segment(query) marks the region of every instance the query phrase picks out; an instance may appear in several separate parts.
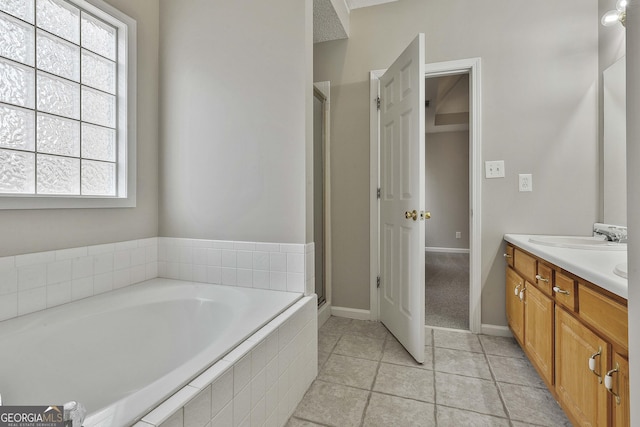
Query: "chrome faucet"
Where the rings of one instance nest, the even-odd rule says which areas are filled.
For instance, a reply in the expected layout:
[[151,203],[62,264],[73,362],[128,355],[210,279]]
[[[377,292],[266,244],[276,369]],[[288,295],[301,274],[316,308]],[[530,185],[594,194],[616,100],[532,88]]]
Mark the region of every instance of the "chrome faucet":
[[601,236],[605,237],[607,241],[618,243],[627,243],[627,237],[626,230],[624,229],[613,226],[609,226],[606,228],[594,227],[594,236]]
[[84,406],[76,401],[71,401],[63,404],[64,410],[64,421],[71,421],[71,427],[82,427],[86,414],[86,410]]

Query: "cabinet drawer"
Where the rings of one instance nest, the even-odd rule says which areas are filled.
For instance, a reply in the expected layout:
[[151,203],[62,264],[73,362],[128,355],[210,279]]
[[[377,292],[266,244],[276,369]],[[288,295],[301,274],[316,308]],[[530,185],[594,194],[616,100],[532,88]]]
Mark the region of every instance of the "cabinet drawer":
[[579,317],[584,321],[602,333],[606,338],[624,349],[628,349],[628,315],[627,308],[581,283],[579,285]]
[[536,281],[535,276],[537,271],[536,266],[537,263],[535,258],[515,248],[514,253],[514,267],[517,272],[526,280],[533,283]]
[[555,302],[573,311],[576,311],[577,303],[577,288],[575,280],[565,275],[558,271],[556,271],[555,276],[554,288]]
[[553,294],[552,288],[554,283],[553,278],[553,269],[539,261],[538,262],[537,268],[536,283],[537,287],[547,295],[550,296]]
[[514,265],[514,247],[510,245],[507,245],[505,251],[505,255],[504,255],[508,265],[511,267],[515,266]]

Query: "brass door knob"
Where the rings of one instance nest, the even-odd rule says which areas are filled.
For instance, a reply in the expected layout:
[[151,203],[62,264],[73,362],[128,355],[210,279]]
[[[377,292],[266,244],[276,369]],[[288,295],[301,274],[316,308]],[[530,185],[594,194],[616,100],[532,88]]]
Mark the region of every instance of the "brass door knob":
[[429,211],[427,211],[423,213],[424,220],[425,219],[430,219],[431,217],[431,212]]
[[413,221],[416,221],[418,216],[418,212],[415,210],[411,211],[406,211],[405,214],[405,218],[408,219],[413,219]]

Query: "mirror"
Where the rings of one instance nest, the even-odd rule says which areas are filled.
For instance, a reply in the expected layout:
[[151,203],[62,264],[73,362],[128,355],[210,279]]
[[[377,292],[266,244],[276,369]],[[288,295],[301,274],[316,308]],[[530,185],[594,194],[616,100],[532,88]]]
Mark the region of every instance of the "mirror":
[[603,96],[604,126],[603,177],[604,223],[627,226],[626,212],[626,83],[626,62],[624,56],[603,72]]

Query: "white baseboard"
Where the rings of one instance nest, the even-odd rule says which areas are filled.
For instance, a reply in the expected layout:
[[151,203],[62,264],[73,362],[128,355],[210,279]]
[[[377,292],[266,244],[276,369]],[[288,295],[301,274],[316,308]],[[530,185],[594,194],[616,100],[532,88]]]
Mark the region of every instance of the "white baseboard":
[[342,317],[359,320],[370,320],[370,310],[357,309],[342,307],[331,306],[331,315],[338,317]]
[[510,330],[507,326],[494,325],[488,324],[481,324],[481,333],[487,335],[506,337],[511,337],[513,336]]
[[470,249],[461,248],[457,248],[435,247],[425,247],[425,252],[447,253],[463,253],[467,254],[470,253]]
[[318,323],[318,329],[320,329],[329,318],[331,315],[331,307],[330,303],[325,302],[318,310],[318,320],[317,325]]
[[450,332],[465,333],[470,334],[468,333],[472,333],[469,330],[459,329],[444,327],[435,326],[425,325],[425,332],[428,333],[432,330],[438,330]]

